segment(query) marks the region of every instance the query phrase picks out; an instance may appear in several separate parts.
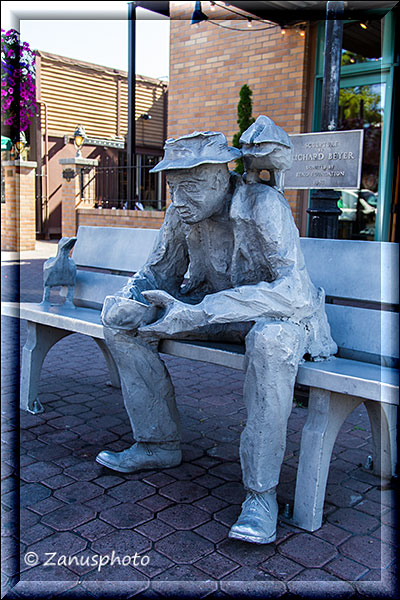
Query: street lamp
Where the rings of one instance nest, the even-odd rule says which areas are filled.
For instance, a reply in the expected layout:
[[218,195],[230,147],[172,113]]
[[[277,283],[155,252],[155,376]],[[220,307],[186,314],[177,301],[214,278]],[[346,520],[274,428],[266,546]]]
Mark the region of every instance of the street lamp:
[[208,19],[207,15],[205,15],[202,11],[201,6],[201,2],[196,0],[195,4],[195,8],[192,14],[191,21],[191,25],[198,27],[199,23]]
[[86,133],[84,127],[81,125],[77,125],[76,129],[74,133],[74,146],[77,151],[76,154],[76,158],[82,158],[81,149],[84,143],[86,137]]
[[18,156],[20,156],[23,150],[27,144],[27,140],[26,139],[25,134],[22,130],[19,135],[19,139],[15,142],[15,146],[17,153]]

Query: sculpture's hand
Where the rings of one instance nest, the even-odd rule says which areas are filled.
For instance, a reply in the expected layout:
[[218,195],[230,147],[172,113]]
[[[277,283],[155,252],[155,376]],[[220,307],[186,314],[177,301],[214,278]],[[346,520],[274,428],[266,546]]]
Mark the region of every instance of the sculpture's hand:
[[195,306],[177,300],[165,291],[159,290],[151,290],[142,292],[146,300],[150,302],[153,306],[164,310],[161,318],[153,323],[139,328],[139,334],[145,337],[156,337],[171,336],[177,334],[191,331],[203,325],[201,311]]
[[117,296],[106,296],[101,315],[101,319],[104,325],[115,329],[136,330],[139,326],[152,321],[156,318],[157,310],[154,306],[144,304],[135,300]]

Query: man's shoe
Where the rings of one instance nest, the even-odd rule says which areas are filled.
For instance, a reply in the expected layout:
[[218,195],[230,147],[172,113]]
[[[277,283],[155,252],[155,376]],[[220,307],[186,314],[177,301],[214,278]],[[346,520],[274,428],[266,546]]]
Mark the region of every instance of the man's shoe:
[[276,498],[276,492],[274,488],[273,490],[261,493],[250,492],[242,505],[242,511],[237,521],[232,527],[228,535],[229,538],[260,544],[267,544],[276,540],[276,530],[278,511],[278,506]]
[[177,466],[181,463],[182,457],[181,449],[168,449],[162,448],[159,444],[138,442],[129,448],[121,452],[103,451],[98,454],[95,461],[104,466],[119,472],[126,473],[131,473],[146,469],[161,468],[167,468]]

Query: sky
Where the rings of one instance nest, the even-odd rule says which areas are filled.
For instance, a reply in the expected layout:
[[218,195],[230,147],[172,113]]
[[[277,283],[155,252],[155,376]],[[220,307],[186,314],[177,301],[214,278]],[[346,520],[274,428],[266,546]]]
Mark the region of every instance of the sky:
[[[21,40],[28,42],[31,48],[49,52],[126,71],[128,70],[128,2],[110,1],[105,2],[99,1],[83,1],[2,2],[1,28],[7,30],[11,27],[18,29],[18,17],[20,20]],[[169,19],[138,7],[136,29],[136,73],[152,77],[168,79],[169,71]]]

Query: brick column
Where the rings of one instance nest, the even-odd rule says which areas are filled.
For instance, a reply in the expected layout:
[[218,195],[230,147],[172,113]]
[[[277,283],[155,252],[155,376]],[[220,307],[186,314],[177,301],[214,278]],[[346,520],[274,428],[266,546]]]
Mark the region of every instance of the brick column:
[[74,158],[59,159],[59,163],[63,166],[62,193],[62,237],[68,237],[75,236],[77,231],[77,207],[81,200],[81,196],[80,173],[82,168],[93,167],[97,166],[99,161],[96,159]]
[[2,241],[1,246],[2,250],[15,251],[34,250],[36,237],[35,204],[35,170],[38,163],[31,161],[15,160],[15,161],[3,161],[4,173],[5,195],[5,204],[2,204],[2,210],[5,210],[5,217],[2,229]]

